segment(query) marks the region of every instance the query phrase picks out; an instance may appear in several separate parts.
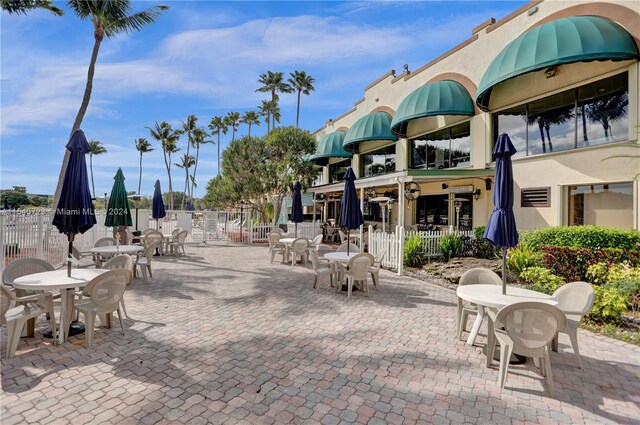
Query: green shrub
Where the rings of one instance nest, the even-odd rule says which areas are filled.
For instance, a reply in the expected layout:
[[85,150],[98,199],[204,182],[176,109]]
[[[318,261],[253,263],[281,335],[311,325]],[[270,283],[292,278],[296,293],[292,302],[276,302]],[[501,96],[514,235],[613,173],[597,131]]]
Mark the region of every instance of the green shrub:
[[543,267],[530,267],[523,270],[520,274],[520,278],[529,284],[528,289],[544,293],[550,295],[554,293],[557,289],[565,283],[564,279],[551,273],[551,271]]
[[595,299],[593,308],[587,317],[594,322],[603,323],[608,323],[617,322],[621,316],[627,309],[627,301],[624,295],[617,288],[604,286],[602,287],[595,286]]
[[640,231],[606,228],[591,225],[587,226],[550,227],[521,232],[520,237],[520,243],[531,246],[535,250],[539,250],[543,246],[553,246],[572,247],[584,249],[592,249],[615,248],[626,250],[640,250]]
[[548,268],[555,274],[562,276],[568,281],[585,280],[589,266],[602,262],[609,265],[625,261],[634,266],[640,263],[640,251],[636,250],[626,250],[610,248],[596,249],[580,249],[572,247],[556,246],[542,246],[544,266]]
[[631,277],[628,278],[608,283],[603,287],[608,288],[614,288],[625,298],[628,307],[632,312],[637,313],[640,308],[640,277]]
[[424,242],[421,237],[416,235],[409,238],[405,241],[404,250],[404,265],[412,267],[418,267],[422,265],[426,262],[426,246]]
[[451,258],[458,256],[458,255],[462,249],[463,244],[462,239],[458,233],[454,233],[443,236],[440,240],[440,251],[442,256],[447,263]]
[[590,265],[587,269],[586,276],[586,280],[591,283],[598,285],[602,285],[608,282],[609,267],[607,263],[600,262],[595,264]]
[[539,267],[543,266],[541,253],[535,251],[527,245],[519,245],[515,248],[508,251],[507,264],[508,269],[518,275],[519,275],[526,269],[532,267]]
[[628,262],[613,264],[609,269],[608,276],[608,282],[615,282],[628,279],[640,279],[640,267],[631,267]]
[[476,240],[485,240],[484,235],[484,234],[486,230],[486,226],[482,225],[484,226],[480,226],[473,228],[473,230],[474,236]]
[[478,258],[494,259],[499,256],[499,250],[492,245],[488,240],[484,238],[484,233],[487,226],[480,226],[473,228],[474,235],[474,239],[470,242],[471,252],[471,256]]

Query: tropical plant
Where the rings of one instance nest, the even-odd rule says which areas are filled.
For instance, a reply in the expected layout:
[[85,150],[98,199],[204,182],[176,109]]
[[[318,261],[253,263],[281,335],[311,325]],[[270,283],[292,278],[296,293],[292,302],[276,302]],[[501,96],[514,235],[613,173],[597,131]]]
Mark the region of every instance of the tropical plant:
[[[161,11],[168,10],[168,6],[156,6],[139,12],[131,13],[131,0],[68,0],[68,5],[82,21],[89,19],[93,25],[94,44],[88,69],[87,78],[82,101],[71,131],[71,135],[80,128],[91,98],[94,74],[100,46],[105,36],[111,38],[122,33],[129,33],[133,31],[139,31],[146,25],[154,22],[160,15]],[[62,188],[65,172],[68,164],[70,152],[66,149],[54,198],[54,205],[58,202]]]
[[169,184],[169,209],[174,210],[174,200],[171,175],[171,154],[178,152],[180,150],[177,146],[177,142],[181,134],[181,130],[174,130],[168,122],[164,121],[159,124],[156,121],[154,129],[150,128],[149,129],[151,137],[161,143],[163,151],[165,166],[167,171]]
[[525,245],[522,244],[509,251],[507,259],[507,265],[508,269],[518,275],[527,268],[532,267],[541,267],[543,264],[542,254]]
[[565,283],[564,279],[555,275],[549,270],[543,267],[530,267],[525,269],[520,273],[519,277],[526,282],[530,284],[529,289],[551,295],[561,286]]
[[[261,85],[255,92],[270,93],[271,95],[271,101],[277,106],[279,99],[278,93],[292,93],[294,89],[284,81],[284,76],[283,72],[277,72],[267,71],[267,74],[260,74],[258,81]],[[275,122],[279,122],[279,116],[278,119],[271,120],[271,113],[275,108],[271,107],[266,111],[267,113],[266,122],[275,124]]]
[[[189,115],[186,121],[181,121],[182,125],[182,134],[187,134],[187,143],[186,156],[190,156],[190,148],[193,144],[192,134],[196,127],[197,123],[197,117],[194,115]],[[187,174],[185,178],[185,183],[183,193],[184,193],[183,198],[181,202],[181,209],[184,209],[185,197],[189,197],[189,179],[188,168],[187,170]]]
[[203,144],[215,143],[213,141],[207,138],[209,136],[203,128],[197,128],[193,130],[192,140],[193,146],[196,150],[194,169],[193,175],[191,177],[191,183],[190,198],[193,199],[193,191],[195,187],[197,187],[196,181],[196,177],[199,158],[199,154],[200,146]]
[[269,133],[273,127],[275,129],[275,122],[280,123],[280,109],[276,101],[271,101],[263,100],[261,106],[259,106],[260,115],[264,116],[267,124],[267,133]]
[[231,128],[232,134],[232,143],[235,139],[235,134],[237,130],[238,126],[240,122],[240,116],[239,112],[228,112],[226,117],[224,119],[227,126]]
[[93,156],[101,155],[107,152],[106,148],[102,144],[100,141],[95,140],[91,140],[89,143],[90,149],[89,154],[92,189],[93,198],[96,198],[95,188],[94,184],[94,180],[92,164],[92,160]]
[[217,169],[217,173],[219,176],[221,171],[221,167],[220,144],[221,146],[220,139],[221,133],[226,135],[228,131],[228,127],[226,123],[224,118],[219,116],[215,116],[217,117],[213,117],[209,125],[209,129],[212,131],[211,135],[217,135],[217,159],[218,165]]
[[606,323],[617,322],[625,311],[627,310],[627,299],[616,287],[602,286],[604,287],[594,286],[595,296],[593,308],[587,316],[587,318],[595,322]]
[[250,138],[251,134],[251,126],[254,125],[260,125],[260,121],[258,112],[252,111],[247,111],[240,120],[240,123],[247,124],[248,126],[248,135]]
[[0,0],[0,8],[10,14],[22,14],[26,15],[30,11],[38,9],[43,9],[48,10],[57,16],[63,16],[65,11],[53,5],[53,0]]
[[185,191],[183,192],[183,196],[181,201],[181,205],[180,210],[184,210],[185,203],[185,199],[186,199],[188,195],[186,192],[189,188],[188,184],[189,180],[189,170],[195,163],[195,158],[191,155],[185,153],[181,158],[181,162],[173,164],[185,170],[186,179],[185,180]]
[[307,75],[305,71],[295,71],[291,74],[290,72],[291,78],[287,79],[290,86],[293,90],[297,92],[297,102],[296,123],[296,127],[299,127],[299,116],[300,108],[301,94],[308,95],[315,90],[314,84],[315,80],[311,75]]
[[460,235],[456,233],[452,233],[441,237],[439,245],[441,254],[444,260],[448,262],[452,258],[458,256],[463,246],[462,239]]
[[137,194],[140,195],[141,188],[142,170],[142,160],[143,154],[153,151],[154,149],[151,144],[147,139],[143,138],[139,138],[135,140],[135,146],[140,155],[139,164],[139,181]]
[[405,241],[404,250],[404,265],[411,267],[418,267],[424,264],[426,260],[426,246],[423,240],[420,236],[416,235],[410,237]]

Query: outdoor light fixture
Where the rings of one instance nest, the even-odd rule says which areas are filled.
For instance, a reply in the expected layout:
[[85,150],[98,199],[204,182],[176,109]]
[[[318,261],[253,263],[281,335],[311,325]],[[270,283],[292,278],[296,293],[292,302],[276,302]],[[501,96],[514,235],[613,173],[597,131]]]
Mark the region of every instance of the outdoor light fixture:
[[480,194],[481,194],[481,190],[482,189],[478,188],[473,192],[473,195],[475,200],[479,200]]
[[442,190],[446,190],[448,188],[448,184],[444,183],[442,185]]
[[484,180],[485,182],[485,190],[487,191],[491,190],[492,186],[492,180],[489,178],[488,178]]
[[554,66],[553,66],[546,68],[544,72],[547,79],[554,77],[558,72],[558,67]]

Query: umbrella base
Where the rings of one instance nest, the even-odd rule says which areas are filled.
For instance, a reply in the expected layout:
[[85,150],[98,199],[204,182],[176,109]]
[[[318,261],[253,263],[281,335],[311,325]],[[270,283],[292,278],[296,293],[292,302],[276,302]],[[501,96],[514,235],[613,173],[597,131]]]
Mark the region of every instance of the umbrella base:
[[[343,284],[341,288],[341,291],[348,292],[348,288],[347,284]],[[354,285],[352,289],[352,292],[359,291],[359,289],[358,287]]]
[[[526,362],[526,358],[527,357],[512,353],[509,362],[509,364],[517,364],[515,365],[523,364]],[[501,354],[499,346],[496,346],[494,352],[493,360],[500,362],[500,354]],[[483,352],[486,356],[487,350],[486,344],[483,348]]]
[[[83,333],[85,332],[85,328],[84,323],[76,321],[75,321],[70,324],[69,335],[70,336],[79,335],[77,334]],[[47,329],[43,334],[45,338],[53,338],[53,333],[51,329]]]

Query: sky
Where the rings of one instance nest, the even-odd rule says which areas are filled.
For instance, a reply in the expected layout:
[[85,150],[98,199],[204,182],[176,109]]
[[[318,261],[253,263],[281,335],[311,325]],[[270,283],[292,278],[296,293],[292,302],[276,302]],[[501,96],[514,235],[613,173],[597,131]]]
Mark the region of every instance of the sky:
[[[128,191],[138,190],[139,156],[133,141],[143,136],[153,143],[156,150],[143,156],[142,196],[152,195],[154,181],[159,178],[164,192],[169,186],[161,148],[150,137],[148,128],[164,120],[176,128],[191,114],[198,116],[198,125],[207,128],[212,117],[255,109],[268,95],[256,92],[259,75],[269,70],[283,72],[304,71],[315,78],[315,91],[301,99],[300,126],[312,132],[352,107],[364,95],[364,87],[393,68],[400,73],[405,63],[413,71],[471,36],[471,29],[490,17],[500,19],[526,2],[520,1],[433,2],[427,1],[313,2],[175,1],[132,1],[134,12],[158,4],[170,6],[156,22],[139,31],[104,39],[99,52],[90,105],[81,127],[89,140],[101,140],[108,153],[92,158],[96,197],[110,191],[117,168],[122,166]],[[87,70],[94,42],[91,22],[81,20],[62,2],[54,3],[67,12],[61,18],[43,10],[24,16],[0,14],[0,189],[26,185],[28,193],[54,194],[65,147],[85,89]],[[194,196],[203,197],[209,180],[217,174],[217,146],[209,143],[201,148]],[[295,125],[296,95],[281,95],[281,125]],[[172,166],[173,190],[184,190],[184,171]],[[172,163],[178,162],[187,145],[185,134],[178,144],[182,151],[172,157]],[[264,135],[267,126],[252,127],[252,135]],[[231,133],[221,138],[221,152],[231,140]],[[240,125],[239,135],[247,134],[246,125]]]

